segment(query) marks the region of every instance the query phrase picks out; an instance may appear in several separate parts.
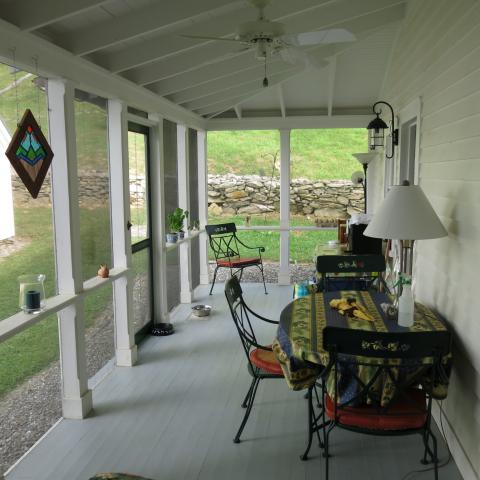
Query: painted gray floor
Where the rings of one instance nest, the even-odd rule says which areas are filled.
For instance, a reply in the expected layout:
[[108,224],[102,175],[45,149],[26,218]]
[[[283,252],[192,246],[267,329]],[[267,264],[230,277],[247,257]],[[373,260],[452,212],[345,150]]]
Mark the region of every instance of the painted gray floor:
[[[150,338],[141,345],[138,365],[133,368],[116,368],[95,388],[93,395],[95,408],[92,416],[82,421],[62,420],[9,474],[6,480],[86,480],[96,472],[117,471],[129,472],[159,480],[201,479],[206,480],[323,479],[323,463],[317,447],[313,446],[311,459],[304,463],[298,458],[305,445],[306,431],[306,403],[301,392],[292,392],[282,380],[264,380],[259,388],[255,405],[240,444],[233,444],[232,439],[243,414],[240,404],[250,381],[240,344],[219,285],[211,298],[203,288],[197,303],[210,303],[214,308],[212,316],[205,320],[191,319],[176,321],[177,333],[169,338]],[[422,452],[420,437],[381,438],[355,434],[336,429],[332,434],[331,479],[400,480],[409,472],[423,467],[419,462]],[[268,285],[269,295],[265,296],[260,285],[244,284],[245,297],[255,310],[275,318],[291,299],[292,288]],[[453,461],[440,471],[440,480],[462,479]],[[271,342],[275,332],[270,325],[261,331],[262,340]],[[433,479],[432,471],[407,477]],[[188,315],[189,306],[182,306],[178,312],[177,318]],[[445,445],[440,441],[440,456],[443,461],[447,456]]]

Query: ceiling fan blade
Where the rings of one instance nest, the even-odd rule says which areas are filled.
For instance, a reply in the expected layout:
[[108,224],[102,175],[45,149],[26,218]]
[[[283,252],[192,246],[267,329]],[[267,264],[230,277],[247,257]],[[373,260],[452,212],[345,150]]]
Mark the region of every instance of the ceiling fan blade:
[[224,41],[229,42],[242,43],[242,40],[238,39],[228,38],[218,37],[208,36],[198,35],[194,35],[180,34],[179,36],[183,37],[184,38],[196,39],[205,40]]
[[298,46],[303,46],[323,44],[342,43],[355,41],[356,37],[349,31],[345,29],[328,29],[309,32],[305,32],[297,34],[285,35],[281,37],[282,41],[289,45]]
[[298,48],[292,47],[286,47],[277,51],[284,62],[295,65],[313,69],[320,69],[328,65],[328,62],[316,59],[308,53]]

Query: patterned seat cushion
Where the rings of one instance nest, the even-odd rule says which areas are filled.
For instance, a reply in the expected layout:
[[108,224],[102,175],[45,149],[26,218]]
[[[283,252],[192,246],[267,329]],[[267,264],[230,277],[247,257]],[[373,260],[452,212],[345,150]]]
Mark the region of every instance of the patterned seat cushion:
[[152,480],[145,477],[143,477],[126,473],[99,473],[89,479],[90,480]]
[[217,265],[224,267],[229,267],[236,268],[248,266],[253,265],[257,265],[261,263],[261,259],[258,257],[244,257],[246,258],[226,259],[222,259],[217,261]]

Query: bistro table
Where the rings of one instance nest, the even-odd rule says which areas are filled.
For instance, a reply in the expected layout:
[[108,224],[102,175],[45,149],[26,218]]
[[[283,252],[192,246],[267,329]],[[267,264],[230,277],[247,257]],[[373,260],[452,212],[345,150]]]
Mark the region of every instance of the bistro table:
[[[329,360],[328,354],[323,347],[323,327],[332,326],[382,332],[405,332],[446,331],[447,327],[443,319],[426,307],[418,303],[415,304],[415,320],[413,326],[407,328],[398,326],[397,322],[387,317],[380,305],[382,303],[390,303],[389,297],[383,293],[368,291],[332,291],[315,293],[294,300],[285,307],[281,314],[276,337],[272,346],[276,356],[282,368],[288,385],[292,390],[300,390],[312,386],[312,379],[305,376],[306,365],[327,365]],[[329,302],[333,299],[342,297],[354,298],[365,306],[374,320],[373,322],[344,316],[329,306]],[[441,382],[433,387],[432,395],[436,398],[443,398],[447,395],[448,379],[451,363],[450,353],[443,361],[444,370]],[[349,379],[347,374],[341,381],[343,392],[339,392],[341,396],[349,394],[353,396],[356,382],[354,375]],[[362,377],[368,381],[368,367],[364,367]],[[425,364],[429,364],[429,359],[425,358]]]

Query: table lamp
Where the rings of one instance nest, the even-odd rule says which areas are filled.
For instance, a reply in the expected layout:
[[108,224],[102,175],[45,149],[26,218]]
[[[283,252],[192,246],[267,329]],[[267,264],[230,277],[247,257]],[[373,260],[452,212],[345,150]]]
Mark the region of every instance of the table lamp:
[[373,218],[365,230],[364,235],[376,238],[400,240],[401,244],[400,268],[401,272],[411,275],[413,259],[413,246],[415,240],[439,238],[449,235],[448,234],[423,191],[418,185],[410,185],[407,180],[401,185],[392,186]]

